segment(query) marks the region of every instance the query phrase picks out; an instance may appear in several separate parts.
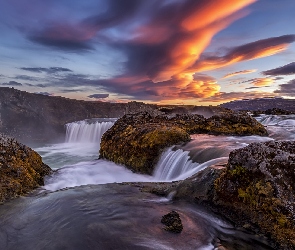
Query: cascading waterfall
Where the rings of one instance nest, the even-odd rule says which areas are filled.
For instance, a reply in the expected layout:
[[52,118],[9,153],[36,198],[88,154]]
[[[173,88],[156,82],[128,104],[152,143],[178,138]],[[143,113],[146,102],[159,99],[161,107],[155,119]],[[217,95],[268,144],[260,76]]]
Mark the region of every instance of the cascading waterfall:
[[167,181],[184,179],[188,177],[193,175],[209,166],[219,163],[225,163],[229,157],[222,157],[213,159],[208,161],[201,164],[194,162],[190,159],[189,152],[179,149],[175,151],[171,148],[170,148],[162,154],[158,163],[155,168],[154,174],[153,175],[156,180]]
[[86,121],[77,121],[79,122],[75,122],[66,124],[66,142],[71,143],[76,143],[80,142],[87,143],[100,143],[102,135],[110,128],[112,127],[114,123],[109,121],[107,122],[101,122],[97,121],[93,123],[90,123]]
[[293,115],[262,115],[258,117],[256,117],[256,119],[257,121],[266,126],[283,126],[281,127],[295,126],[295,116]]

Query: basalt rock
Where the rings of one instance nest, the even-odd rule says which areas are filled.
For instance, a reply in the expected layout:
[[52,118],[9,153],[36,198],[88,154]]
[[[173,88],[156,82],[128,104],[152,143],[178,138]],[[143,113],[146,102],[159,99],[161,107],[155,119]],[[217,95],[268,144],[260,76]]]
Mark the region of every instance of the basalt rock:
[[240,114],[229,111],[218,116],[213,116],[207,119],[201,115],[193,114],[182,114],[160,115],[155,113],[143,112],[135,114],[126,115],[119,119],[102,137],[100,151],[100,157],[126,166],[134,171],[147,174],[152,174],[155,165],[158,161],[160,155],[164,149],[170,146],[181,143],[186,142],[190,140],[190,134],[203,133],[221,135],[267,135],[265,128],[253,118],[244,113]]
[[0,133],[0,203],[10,199],[18,196],[23,195],[31,191],[37,187],[44,184],[44,176],[51,173],[51,169],[47,165],[42,162],[41,156],[34,151],[30,148],[17,142],[15,139],[8,137]]
[[270,141],[268,142],[251,144],[244,148],[238,149],[230,153],[229,160],[225,168],[219,167],[210,167],[185,180],[178,183],[176,187],[164,189],[168,193],[174,190],[175,194],[174,199],[184,199],[207,205],[214,211],[219,213],[232,221],[235,225],[255,229],[277,242],[279,249],[295,249],[295,185],[294,181],[295,177],[295,141]]

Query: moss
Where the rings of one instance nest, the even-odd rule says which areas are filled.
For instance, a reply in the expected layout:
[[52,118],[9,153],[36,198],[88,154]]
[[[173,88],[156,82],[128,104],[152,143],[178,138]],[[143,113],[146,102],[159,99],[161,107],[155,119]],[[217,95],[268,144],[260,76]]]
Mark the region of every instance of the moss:
[[44,176],[50,173],[51,169],[46,165],[42,161],[41,157],[34,151],[10,138],[5,140],[0,136],[0,157],[1,161],[0,176],[1,176],[0,183],[0,200],[1,202],[27,193],[39,186],[44,184]]

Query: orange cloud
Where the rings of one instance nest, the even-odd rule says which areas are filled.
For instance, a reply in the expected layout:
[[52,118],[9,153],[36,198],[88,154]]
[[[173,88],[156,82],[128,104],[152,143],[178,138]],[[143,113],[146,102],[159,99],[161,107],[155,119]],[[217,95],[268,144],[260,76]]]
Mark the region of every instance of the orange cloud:
[[223,79],[228,78],[239,75],[244,74],[249,74],[257,71],[257,69],[254,69],[250,70],[245,70],[232,73],[226,74],[223,78]]
[[261,87],[270,86],[274,82],[272,78],[255,78],[257,79],[253,79],[252,84],[257,87]]
[[[196,60],[198,60],[201,54],[210,43],[214,35],[244,15],[243,13],[235,13],[239,10],[252,3],[257,0],[243,0],[237,1],[219,0],[211,1],[209,0],[201,5],[196,2],[194,8],[191,10],[189,15],[182,21],[181,25],[185,30],[181,32],[179,37],[170,42],[171,46],[168,52],[168,59],[160,70],[154,75],[149,77],[155,82],[159,82],[168,80],[173,76],[181,73],[194,64]],[[186,72],[192,74],[196,72]]]
[[[192,67],[187,70],[187,72],[200,72],[212,70],[231,65],[238,62],[260,58],[270,56],[281,52],[287,49],[290,43],[295,40],[293,36],[283,36],[281,37],[271,38],[262,40],[252,43],[240,46],[230,51],[229,53],[222,57],[211,57],[207,58],[197,61]],[[285,43],[284,40],[289,40],[289,43]],[[280,43],[275,45],[272,44],[278,42],[276,43]],[[270,40],[271,44],[267,44]],[[253,47],[251,50],[251,44]],[[258,44],[259,46],[254,47]]]

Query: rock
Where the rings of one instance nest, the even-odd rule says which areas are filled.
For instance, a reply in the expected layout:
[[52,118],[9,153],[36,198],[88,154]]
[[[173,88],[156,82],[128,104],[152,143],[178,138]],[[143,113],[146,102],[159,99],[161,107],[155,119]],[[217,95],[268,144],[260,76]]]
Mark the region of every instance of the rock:
[[258,226],[265,234],[269,235],[287,249],[295,249],[295,205],[294,201],[295,195],[295,185],[294,181],[295,177],[295,141],[272,141],[263,143],[254,143],[244,148],[236,150],[230,153],[228,165],[226,169],[215,182],[215,192],[214,202],[217,204],[227,208],[232,211],[245,217],[252,223]]
[[49,174],[53,171],[47,165],[42,162],[41,156],[34,151],[28,147],[24,145],[19,143],[14,139],[6,136],[0,133],[0,199],[0,203],[18,196],[23,195],[44,184],[44,177]]
[[163,228],[167,231],[173,232],[176,233],[181,233],[182,229],[183,231],[183,227],[179,214],[175,211],[171,211],[171,212],[163,216],[162,215],[161,223],[162,223],[166,226]]
[[237,113],[228,111],[217,116],[212,116],[206,120],[202,115],[192,114],[157,115],[157,113],[144,112],[126,115],[116,121],[113,127],[108,130],[102,137],[100,151],[100,158],[107,159],[119,164],[122,164],[134,171],[147,174],[152,174],[155,166],[160,156],[164,149],[170,146],[181,143],[186,142],[190,140],[190,134],[202,133],[222,135],[251,135],[255,134],[262,135],[267,135],[265,128],[253,118],[244,113]]
[[271,141],[262,143],[253,143],[244,148],[238,149],[230,153],[229,160],[225,168],[218,168],[210,167],[183,181],[178,182],[176,187],[160,187],[168,193],[175,190],[174,199],[183,199],[203,204],[230,220],[237,226],[246,228],[254,232],[260,232],[276,242],[281,249],[295,249],[295,185],[294,181],[295,177],[295,141]]
[[115,123],[114,126],[105,133],[102,138],[100,148],[100,158],[104,158],[119,164],[123,164],[134,171],[146,174],[152,174],[154,166],[157,162],[160,155],[164,148],[171,146],[178,143],[189,141],[190,137],[186,131],[171,123],[167,124],[159,118],[155,117],[148,113],[140,113],[136,115],[126,115]]

